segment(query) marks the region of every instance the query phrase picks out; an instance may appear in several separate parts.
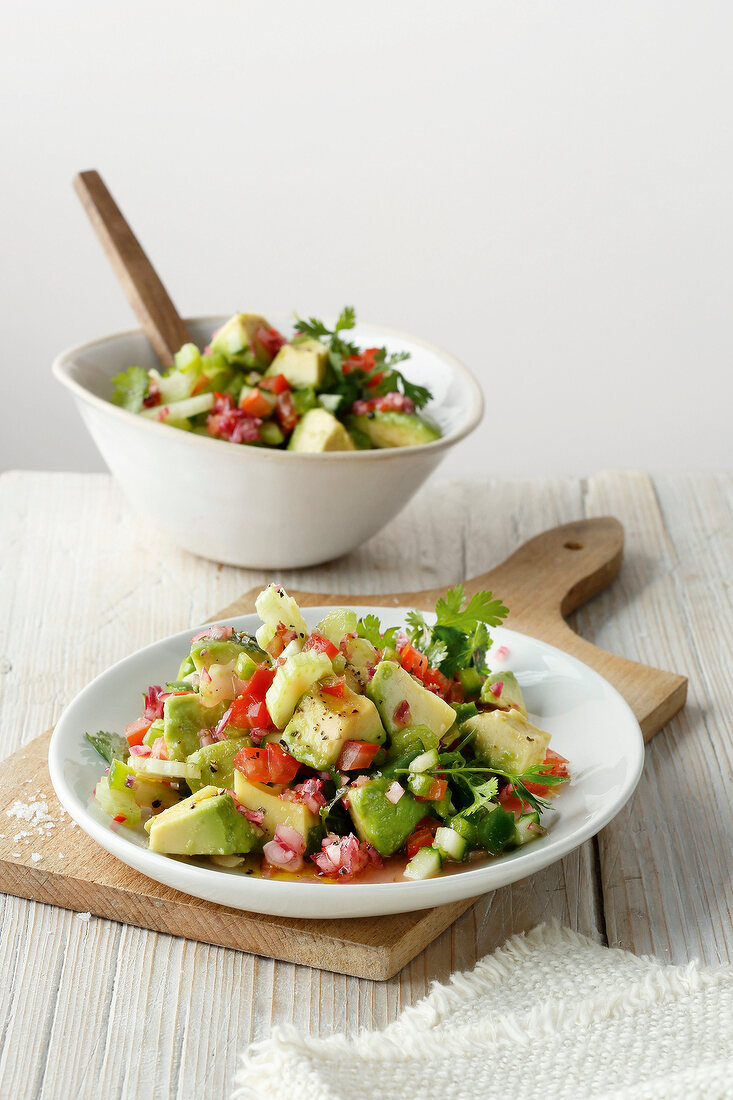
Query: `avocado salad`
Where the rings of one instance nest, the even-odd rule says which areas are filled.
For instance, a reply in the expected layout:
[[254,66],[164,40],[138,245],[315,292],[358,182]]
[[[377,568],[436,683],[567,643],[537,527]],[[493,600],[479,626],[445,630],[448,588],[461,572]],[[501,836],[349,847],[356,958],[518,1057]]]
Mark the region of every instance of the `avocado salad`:
[[[420,879],[437,876],[452,865],[518,848],[545,834],[540,816],[568,777],[568,761],[549,748],[550,735],[530,722],[518,679],[510,670],[490,671],[486,661],[492,642],[489,630],[504,618],[508,610],[486,590],[467,598],[460,584],[438,599],[434,624],[417,611],[407,613],[404,629],[383,629],[378,616],[336,607],[310,631],[295,600],[278,584],[269,584],[255,601],[262,624],[253,636],[226,625],[212,625],[195,635],[173,681],[146,688],[143,715],[125,728],[124,735],[102,731],[85,735],[109,764],[92,797],[117,828],[146,829],[151,851],[177,857],[208,857],[214,864],[268,877],[307,877],[347,883],[393,859],[395,878]],[[504,664],[509,650],[501,646],[493,663]]]
[[237,313],[215,332],[202,352],[194,343],[185,344],[175,355],[173,366],[164,373],[133,366],[115,376],[112,402],[136,414],[187,431],[230,442],[305,453],[390,448],[428,443],[440,438],[440,430],[419,413],[433,397],[429,389],[409,381],[397,366],[410,357],[408,352],[389,353],[385,347],[361,348],[344,336],[356,324],[355,309],[346,306],[331,330],[321,320],[295,318],[295,335],[289,340],[257,314]]

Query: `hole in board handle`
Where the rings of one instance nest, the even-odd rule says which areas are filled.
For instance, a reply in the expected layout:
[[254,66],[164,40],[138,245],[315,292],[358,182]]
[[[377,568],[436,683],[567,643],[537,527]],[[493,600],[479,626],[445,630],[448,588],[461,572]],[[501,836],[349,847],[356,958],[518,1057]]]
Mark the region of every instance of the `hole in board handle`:
[[568,541],[564,543],[564,548],[574,551],[578,551],[584,549],[583,544],[576,541]]

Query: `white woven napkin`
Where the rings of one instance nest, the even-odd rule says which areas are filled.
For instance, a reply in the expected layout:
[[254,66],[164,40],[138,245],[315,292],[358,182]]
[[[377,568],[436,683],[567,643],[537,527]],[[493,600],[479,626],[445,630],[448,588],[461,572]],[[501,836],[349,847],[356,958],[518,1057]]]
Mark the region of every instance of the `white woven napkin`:
[[608,1100],[676,1100],[733,1098],[733,966],[712,970],[693,964],[683,967],[664,966],[654,959],[599,945],[568,929],[543,924],[525,936],[514,936],[498,952],[481,960],[471,972],[454,975],[447,985],[435,984],[429,996],[406,1011],[384,1031],[312,1039],[291,1027],[274,1029],[270,1039],[251,1046],[245,1053],[232,1100],[392,1100],[466,1100],[517,1097],[527,1100],[582,1100],[599,1097]]

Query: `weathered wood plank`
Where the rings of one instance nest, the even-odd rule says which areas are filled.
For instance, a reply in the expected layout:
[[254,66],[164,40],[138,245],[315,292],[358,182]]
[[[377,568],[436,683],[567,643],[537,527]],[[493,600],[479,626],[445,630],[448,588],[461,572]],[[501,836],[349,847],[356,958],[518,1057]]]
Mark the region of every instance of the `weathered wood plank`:
[[[391,982],[377,984],[261,959],[98,920],[84,924],[68,913],[7,897],[0,899],[0,1080],[13,1083],[13,1097],[97,1096],[100,1089],[120,1097],[227,1095],[242,1044],[268,1034],[272,1024],[289,1021],[315,1033],[388,1024],[403,1006],[422,997],[431,980],[467,966],[511,932],[551,916],[598,935],[593,848],[588,845],[529,884],[517,884],[483,900]],[[155,638],[196,623],[266,577],[261,572],[218,567],[171,548],[131,519],[107,476],[17,474],[0,478],[3,539],[0,548],[0,726],[5,754],[50,726],[74,693],[107,665]],[[446,585],[491,567],[527,538],[549,526],[588,514],[613,512],[629,524],[630,558],[619,583],[578,617],[587,638],[630,657],[685,672],[694,647],[680,645],[673,609],[692,576],[697,544],[686,559],[690,579],[680,579],[680,565],[644,558],[650,524],[635,514],[650,498],[622,476],[610,475],[582,487],[576,480],[429,486],[387,530],[346,559],[317,569],[279,574],[285,584],[326,591],[385,591]],[[648,815],[659,805],[669,814],[691,790],[690,807],[707,814],[706,802],[673,770],[664,773],[664,799],[653,785]],[[636,950],[665,942],[663,914],[651,914],[654,935],[643,940],[643,923],[633,918]],[[646,881],[665,854],[645,840],[635,857]],[[714,536],[704,565],[722,578],[728,561]],[[662,493],[669,539],[682,538],[683,508],[673,524]],[[670,734],[665,732],[647,752],[659,756]],[[681,743],[683,717],[669,727]],[[718,704],[730,715],[730,700],[717,693]],[[676,568],[674,595],[664,577]],[[687,637],[705,629],[703,616]],[[721,767],[730,758],[717,746]],[[604,860],[614,862],[604,838]],[[711,739],[719,737],[718,726],[709,726]],[[725,920],[721,902],[714,917]],[[621,938],[611,919],[610,935]]]
[[619,581],[577,614],[579,625],[598,644],[637,659],[678,669],[690,676],[690,703],[646,749],[647,763],[635,797],[599,837],[605,920],[610,943],[680,962],[696,956],[713,965],[733,958],[733,893],[731,889],[731,854],[733,850],[730,717],[733,710],[733,681],[729,656],[733,642],[733,621],[730,614],[730,579],[733,574],[733,521],[730,478],[659,479],[659,501],[650,480],[636,475],[603,475],[593,480],[585,497],[588,514],[615,513],[626,526],[628,551]]

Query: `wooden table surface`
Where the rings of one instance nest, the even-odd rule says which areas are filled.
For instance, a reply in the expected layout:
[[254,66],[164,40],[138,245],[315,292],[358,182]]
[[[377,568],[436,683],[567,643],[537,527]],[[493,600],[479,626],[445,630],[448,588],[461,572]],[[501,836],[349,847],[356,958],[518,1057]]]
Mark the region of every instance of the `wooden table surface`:
[[[283,1021],[324,1037],[336,1030],[384,1026],[426,993],[431,981],[468,967],[513,934],[554,918],[601,941],[680,963],[696,956],[713,965],[733,958],[731,855],[733,851],[733,475],[654,479],[639,474],[605,473],[592,478],[522,482],[431,483],[385,531],[349,557],[319,568],[281,573],[284,584],[324,591],[389,591],[448,585],[497,564],[524,540],[547,527],[583,516],[615,514],[627,528],[627,551],[619,580],[574,617],[578,631],[604,648],[690,676],[689,704],[648,747],[645,773],[631,802],[597,838],[535,877],[487,896],[390,982],[378,983],[297,967],[93,918],[86,923],[70,912],[10,897],[0,897],[0,1094],[20,1098],[227,1097],[243,1047]],[[194,626],[249,587],[269,579],[261,572],[218,566],[172,548],[132,517],[107,475],[23,472],[0,478],[0,726],[5,756],[50,726],[75,694],[108,664],[168,633]]]

